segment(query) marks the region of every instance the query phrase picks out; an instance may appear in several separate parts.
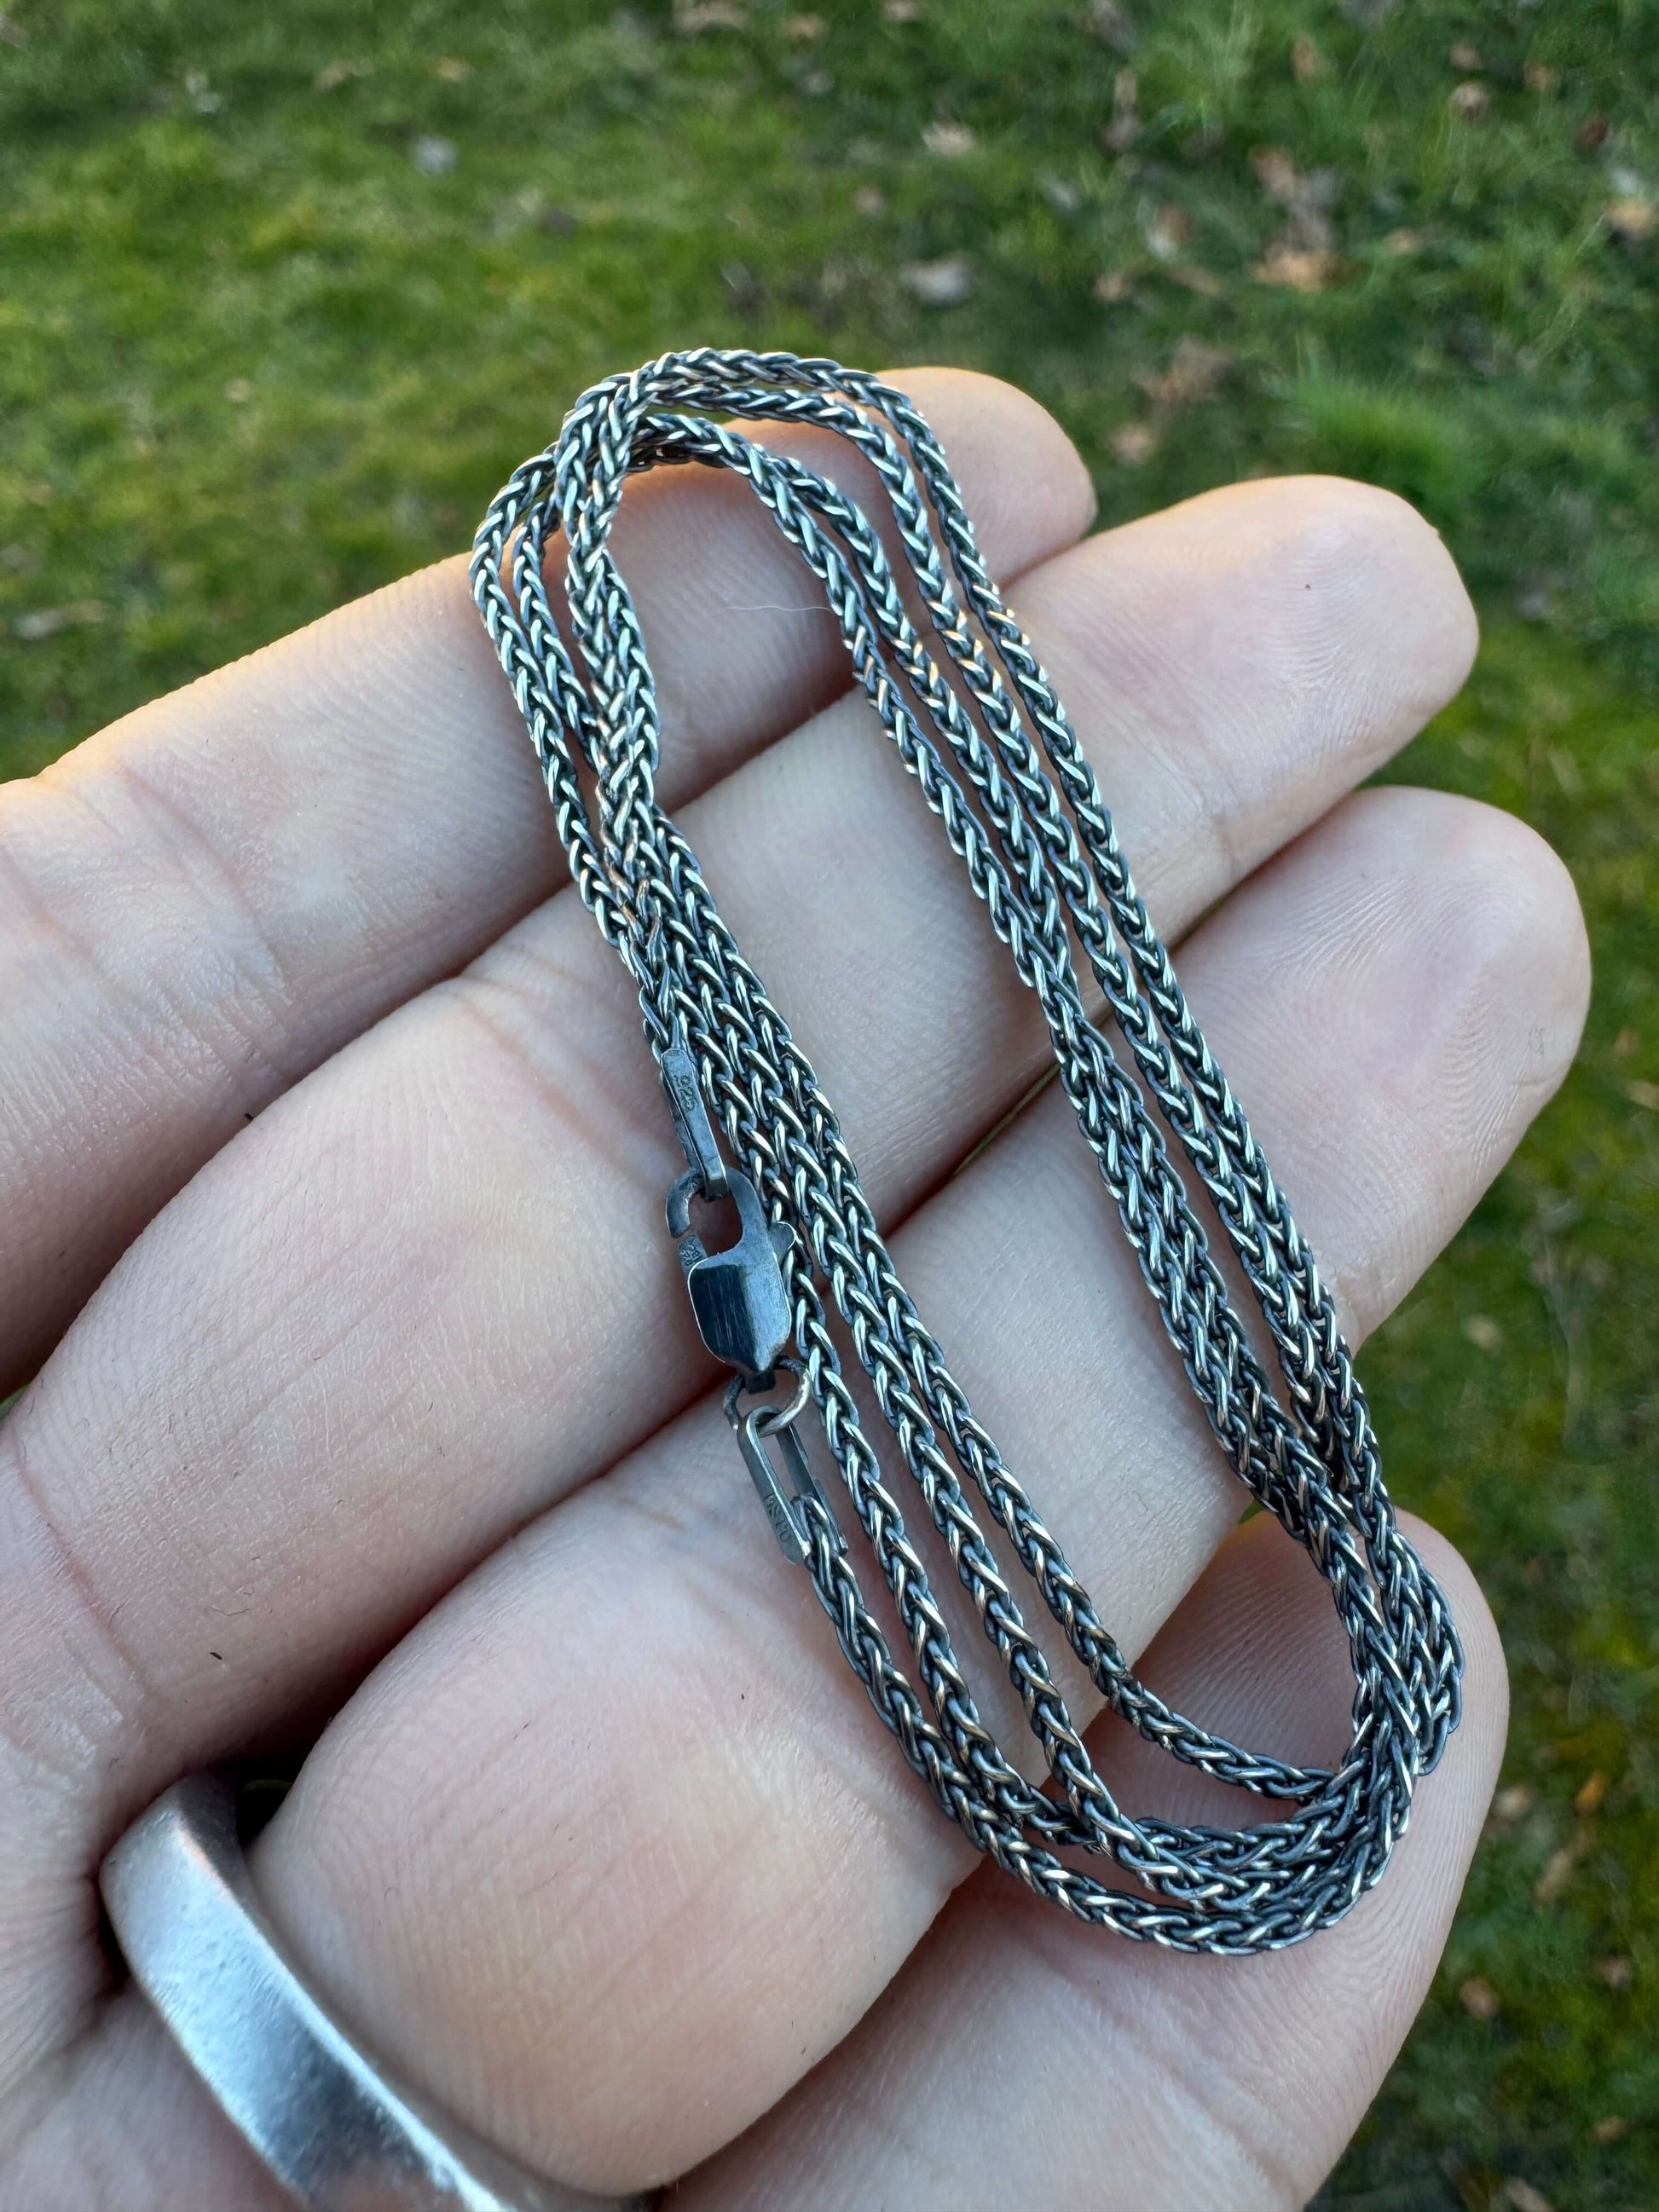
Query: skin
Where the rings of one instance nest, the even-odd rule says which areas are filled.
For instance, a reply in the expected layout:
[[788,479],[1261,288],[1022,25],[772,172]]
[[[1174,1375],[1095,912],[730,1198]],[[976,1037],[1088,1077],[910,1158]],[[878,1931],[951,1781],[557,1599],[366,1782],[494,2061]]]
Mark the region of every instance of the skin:
[[[1383,1882],[1340,1928],[1285,1955],[1238,1964],[1175,1959],[1076,1929],[981,1865],[911,1779],[846,1669],[804,1577],[784,1568],[737,1461],[659,1218],[678,1158],[622,971],[574,899],[513,705],[453,562],[392,587],[124,721],[0,799],[0,1376],[29,1385],[0,1426],[0,2207],[262,2212],[279,2202],[100,1948],[94,1869],[123,1825],[181,1771],[261,1743],[317,1740],[252,1862],[266,1906],[295,1954],[363,2038],[476,2128],[551,2175],[600,2192],[668,2184],[685,2209],[1297,2206],[1317,2187],[1380,2083],[1432,1975],[1498,1765],[1506,1700],[1498,1636],[1468,1571],[1431,1530],[1415,1530],[1468,1645],[1466,1718]],[[904,374],[942,435],[988,550],[1071,708],[1202,1022],[1261,1133],[1356,1340],[1383,1320],[1468,1213],[1570,1064],[1589,986],[1583,923],[1560,863],[1516,821],[1443,793],[1355,788],[1459,688],[1476,643],[1469,603],[1434,532],[1390,495],[1324,478],[1247,483],[1082,544],[1091,495],[1064,435],[1028,398],[960,372]],[[634,483],[616,543],[641,607],[670,732],[663,780],[733,926],[835,1097],[907,1283],[1124,1644],[1185,1711],[1293,1759],[1340,1752],[1351,1685],[1323,1586],[1270,1522],[1236,1527],[1239,1503],[1129,1263],[1086,1152],[1053,1091],[1020,1105],[1045,1063],[1041,1030],[928,816],[846,685],[837,636],[748,495],[699,471]],[[1095,1721],[1091,1741],[1131,1808],[1236,1821],[1244,1805]],[[806,435],[791,445],[868,495],[846,454]]]

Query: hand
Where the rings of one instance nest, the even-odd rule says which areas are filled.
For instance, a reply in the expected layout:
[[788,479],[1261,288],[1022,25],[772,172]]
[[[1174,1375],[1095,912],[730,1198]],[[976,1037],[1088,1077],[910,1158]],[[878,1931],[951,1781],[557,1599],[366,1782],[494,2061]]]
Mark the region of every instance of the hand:
[[[40,1370],[0,1428],[0,2205],[263,2212],[276,2197],[100,1947],[94,1874],[110,1841],[176,1775],[228,1753],[318,1737],[252,1863],[289,1947],[367,2042],[487,2137],[573,2185],[617,2193],[678,2177],[683,2212],[1297,2205],[1317,2186],[1376,2090],[1430,1980],[1497,1770],[1505,1721],[1502,1655],[1470,1574],[1431,1531],[1416,1532],[1468,1644],[1467,1716],[1386,1879],[1342,1926],[1288,1954],[1237,1964],[1166,1957],[1074,1926],[978,1863],[912,1778],[844,1665],[805,1577],[782,1563],[726,1430],[659,1213],[678,1158],[623,975],[572,893],[518,717],[453,561],[397,586],[124,722],[0,799],[0,1391]],[[1528,830],[1459,798],[1356,787],[1458,688],[1474,648],[1473,614],[1438,539],[1392,496],[1323,479],[1246,483],[1081,544],[1089,486],[1062,434],[1028,399],[973,376],[920,371],[903,379],[941,433],[988,551],[1079,724],[1141,886],[1358,1340],[1381,1322],[1462,1219],[1568,1066],[1586,999],[1587,954],[1566,874]],[[809,582],[740,487],[688,471],[631,489],[616,547],[640,600],[669,730],[663,778],[733,927],[822,1073],[921,1309],[1126,1647],[1182,1707],[1254,1746],[1322,1759],[1344,1743],[1350,1680],[1323,1585],[1270,1521],[1249,1522],[1132,1267],[1087,1152],[1052,1087],[949,1179],[1046,1066],[1040,1026],[933,823],[860,702]],[[1096,1723],[1097,1754],[1134,1808],[1234,1822],[1251,1808]],[[796,445],[864,492],[846,453],[807,436]]]

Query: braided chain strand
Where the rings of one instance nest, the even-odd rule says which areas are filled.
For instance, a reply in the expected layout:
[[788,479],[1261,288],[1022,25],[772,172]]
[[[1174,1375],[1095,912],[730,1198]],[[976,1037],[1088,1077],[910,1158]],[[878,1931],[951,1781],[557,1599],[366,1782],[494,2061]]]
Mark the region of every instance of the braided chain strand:
[[[909,1643],[916,1681],[897,1662],[826,1505],[803,1495],[808,1571],[847,1658],[915,1771],[975,1846],[1039,1894],[1080,1918],[1181,1950],[1239,1954],[1287,1946],[1340,1919],[1380,1876],[1407,1821],[1416,1778],[1434,1768],[1459,1717],[1462,1650],[1442,1593],[1395,1524],[1364,1397],[1314,1259],[1195,1021],[1119,849],[1111,819],[1063,707],[983,565],[959,491],[934,435],[903,393],[830,361],[704,349],[670,355],[584,394],[551,447],[514,473],[475,539],[472,589],[535,744],[579,892],[635,981],[653,1052],[689,1048],[712,1116],[793,1245],[785,1264],[796,1346],[826,1442]],[[635,607],[607,547],[627,476],[657,465],[696,462],[743,477],[823,586],[860,687],[933,813],[1047,1023],[1059,1075],[1194,1390],[1241,1482],[1306,1550],[1331,1589],[1355,1673],[1352,1743],[1335,1770],[1299,1766],[1245,1752],[1172,1710],[1135,1677],[1023,1486],[979,1422],[894,1270],[830,1103],[718,914],[692,852],[654,797],[662,730]],[[1291,1811],[1238,1832],[1127,1817],[1097,1771],[976,1515],[976,1497],[1109,1707],[1172,1756]],[[1034,1787],[986,1729],[843,1370],[835,1322],[845,1330],[901,1459],[1022,1702],[1053,1787]],[[900,547],[952,682],[912,623],[886,551],[862,512],[824,477],[708,419],[709,412],[826,428],[864,455],[890,501]],[[1212,1204],[1273,1340],[1283,1395],[1254,1353],[1147,1097]],[[554,620],[543,569],[553,533],[562,533],[573,657]],[[1136,1082],[1085,1002],[1079,951],[1134,1063]],[[1057,1856],[1069,1847],[1111,1859],[1139,1888],[1113,1887]]]

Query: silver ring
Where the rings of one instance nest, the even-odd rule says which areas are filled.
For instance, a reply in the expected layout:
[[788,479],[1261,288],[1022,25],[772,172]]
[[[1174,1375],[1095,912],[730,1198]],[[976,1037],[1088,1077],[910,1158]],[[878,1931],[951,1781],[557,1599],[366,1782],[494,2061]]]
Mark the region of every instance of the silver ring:
[[585,2212],[617,2204],[536,2178],[403,2085],[354,2039],[286,1960],[258,1907],[237,1834],[235,1784],[223,1771],[208,1771],[179,1782],[147,1810],[112,1849],[100,1873],[103,1898],[131,1973],[222,2109],[276,2178],[313,2212]]

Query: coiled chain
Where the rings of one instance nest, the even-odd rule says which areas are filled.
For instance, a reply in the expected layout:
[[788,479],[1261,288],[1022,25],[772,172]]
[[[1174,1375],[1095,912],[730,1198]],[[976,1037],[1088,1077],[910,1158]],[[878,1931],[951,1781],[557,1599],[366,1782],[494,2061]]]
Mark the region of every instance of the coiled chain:
[[[1313,1258],[1196,1024],[1119,849],[1111,819],[1064,709],[983,565],[958,488],[927,425],[902,392],[832,362],[770,352],[681,351],[593,386],[570,412],[555,444],[515,471],[476,538],[472,588],[537,749],[579,892],[631,974],[700,1195],[730,1195],[709,1116],[763,1204],[766,1222],[726,1269],[738,1291],[772,1267],[784,1289],[799,1383],[793,1407],[742,1416],[740,1374],[727,1404],[781,1538],[802,1560],[869,1698],[944,1811],[1002,1869],[1078,1917],[1182,1950],[1241,1954],[1291,1944],[1340,1918],[1380,1875],[1406,1823],[1416,1778],[1434,1767],[1459,1717],[1462,1650],[1442,1593],[1395,1524],[1363,1393]],[[862,690],[932,809],[1048,1024],[1058,1073],[1194,1392],[1242,1484],[1305,1549],[1329,1584],[1355,1672],[1352,1744],[1335,1770],[1295,1765],[1242,1750],[1172,1710],[1134,1675],[1024,1488],[980,1424],[894,1270],[830,1104],[716,909],[692,852],[654,798],[661,726],[638,619],[607,542],[629,473],[693,461],[744,478],[823,587]],[[993,1522],[1107,1705],[1152,1745],[1273,1803],[1282,1816],[1237,1831],[1127,1817],[1097,1770],[987,1537]],[[903,1464],[1019,1697],[1052,1780],[1034,1786],[987,1729],[842,1368],[850,1344]],[[862,453],[890,501],[899,542],[951,681],[911,623],[884,548],[860,509],[821,475],[712,421],[706,411],[828,428]],[[809,1401],[911,1648],[914,1682],[870,1608],[838,1524],[788,1425]],[[1280,1392],[1250,1347],[1147,1096],[1208,1195],[1272,1334]],[[562,532],[572,653],[560,636],[543,575],[551,535]],[[1083,1000],[1079,951],[1134,1062],[1136,1082]],[[1072,1848],[1115,1862],[1139,1887],[1110,1887],[1060,1852]],[[764,1451],[777,1431],[793,1445],[793,1493],[783,1495]],[[769,1371],[776,1345],[729,1359]],[[695,1297],[702,1244],[680,1247]]]

